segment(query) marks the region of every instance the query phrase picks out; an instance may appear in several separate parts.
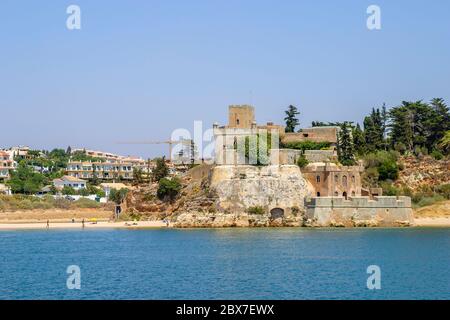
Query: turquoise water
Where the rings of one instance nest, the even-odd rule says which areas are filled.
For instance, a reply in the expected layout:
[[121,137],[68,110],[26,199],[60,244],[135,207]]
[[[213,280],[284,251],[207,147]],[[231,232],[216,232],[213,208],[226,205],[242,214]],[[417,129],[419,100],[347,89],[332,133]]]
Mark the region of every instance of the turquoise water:
[[[0,231],[0,299],[339,299],[450,299],[450,229],[291,229],[150,230]],[[367,275],[366,270],[368,265],[378,265],[381,269],[381,290],[368,290],[366,286]],[[78,265],[81,270],[81,290],[68,290],[66,284],[67,275],[66,268],[70,265]]]

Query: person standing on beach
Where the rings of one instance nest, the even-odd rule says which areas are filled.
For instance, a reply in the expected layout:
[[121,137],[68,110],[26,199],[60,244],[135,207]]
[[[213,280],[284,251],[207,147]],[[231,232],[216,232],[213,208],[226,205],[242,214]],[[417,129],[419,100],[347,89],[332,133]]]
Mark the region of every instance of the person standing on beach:
[[47,220],[46,228],[49,229],[49,220]]
[[82,227],[84,230],[85,226],[85,221],[83,217],[82,222]]

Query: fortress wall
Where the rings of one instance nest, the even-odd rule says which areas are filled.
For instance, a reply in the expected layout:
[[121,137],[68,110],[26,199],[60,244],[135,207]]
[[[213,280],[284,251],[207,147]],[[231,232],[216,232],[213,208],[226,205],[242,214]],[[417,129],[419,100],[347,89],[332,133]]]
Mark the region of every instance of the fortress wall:
[[314,198],[307,202],[306,216],[312,226],[391,226],[408,225],[413,223],[413,214],[411,206],[411,199],[408,197],[376,197],[372,200],[367,197],[356,197],[346,200],[342,197],[323,197],[319,198]]
[[211,181],[211,185],[217,192],[219,199],[219,204],[222,209],[233,213],[240,212],[245,212],[248,208],[257,206],[265,208],[268,212],[275,208],[282,208],[288,216],[293,207],[298,207],[302,212],[304,209],[304,201],[305,197],[311,195],[311,191],[306,180],[303,177],[298,166],[294,165],[266,166],[237,165],[239,166],[214,166]]

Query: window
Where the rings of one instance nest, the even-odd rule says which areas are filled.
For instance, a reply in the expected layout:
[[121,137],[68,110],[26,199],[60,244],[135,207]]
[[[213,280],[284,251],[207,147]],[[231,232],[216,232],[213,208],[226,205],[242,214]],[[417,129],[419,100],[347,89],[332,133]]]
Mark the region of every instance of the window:
[[305,133],[304,132],[303,137],[307,138],[309,135],[310,134]]
[[317,197],[320,197],[320,192],[317,192]]
[[336,190],[334,194],[335,196],[339,196],[339,194]]
[[351,178],[353,183],[355,183],[355,176],[353,174],[352,178]]
[[337,181],[338,183],[339,179],[338,175],[335,175],[334,177],[336,183]]
[[344,186],[347,186],[347,176],[344,175],[342,179],[342,182]]
[[240,123],[239,119],[236,120],[237,125],[241,124]]
[[321,180],[319,175],[317,176],[316,177],[316,182],[319,183],[320,183]]

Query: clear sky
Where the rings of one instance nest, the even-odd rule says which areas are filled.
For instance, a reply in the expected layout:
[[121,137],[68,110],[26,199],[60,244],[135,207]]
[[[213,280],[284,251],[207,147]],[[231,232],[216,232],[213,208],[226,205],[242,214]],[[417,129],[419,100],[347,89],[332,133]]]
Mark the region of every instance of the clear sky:
[[[91,148],[120,153],[151,157],[167,152],[168,147],[147,145],[120,145],[115,142],[122,140],[167,140],[175,128],[193,129],[193,120],[202,120],[207,128],[214,122],[227,123],[227,105],[252,103],[255,107],[258,122],[272,121],[282,124],[286,107],[292,103],[301,110],[300,121],[302,126],[309,126],[312,120],[333,121],[361,121],[372,107],[397,105],[402,101],[441,97],[450,102],[450,0],[421,1],[417,0],[342,0],[280,1],[252,0],[127,1],[73,0],[69,1],[45,0],[36,1],[0,0],[0,148],[21,144],[38,149],[70,146]],[[81,30],[67,30],[66,25],[66,9],[71,3],[81,7]],[[367,30],[367,6],[375,4],[381,8],[381,30]]]

